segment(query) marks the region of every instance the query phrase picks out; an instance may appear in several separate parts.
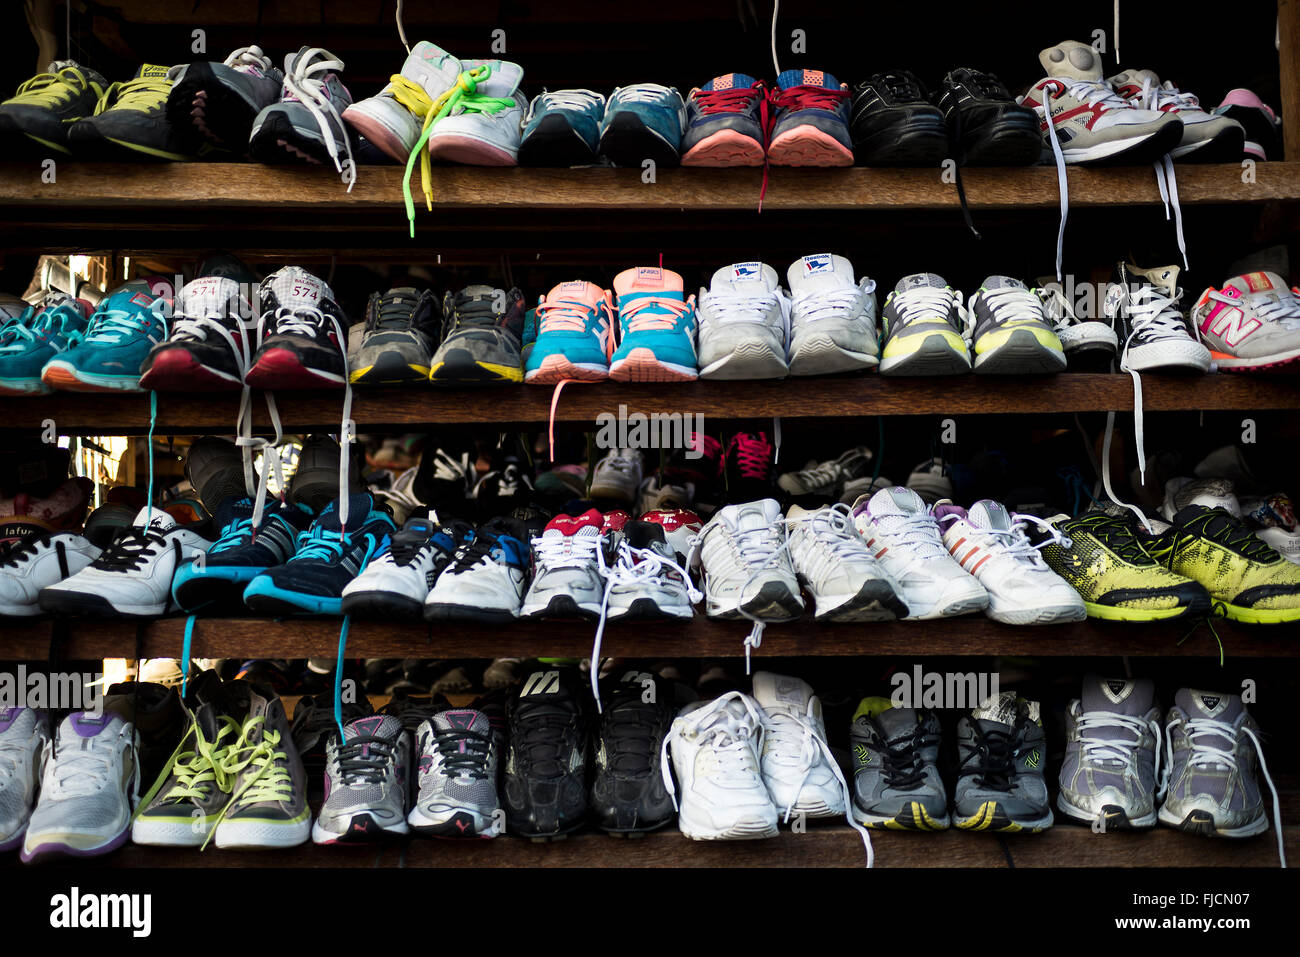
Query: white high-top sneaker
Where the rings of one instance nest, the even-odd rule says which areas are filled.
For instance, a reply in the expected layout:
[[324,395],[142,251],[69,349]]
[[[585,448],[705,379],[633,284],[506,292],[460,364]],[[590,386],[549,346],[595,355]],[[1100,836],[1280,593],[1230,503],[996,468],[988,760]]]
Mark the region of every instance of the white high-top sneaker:
[[518,91],[523,78],[523,69],[518,64],[499,60],[464,60],[461,65],[466,72],[482,66],[490,70],[489,77],[477,83],[476,91],[462,98],[456,112],[435,122],[426,145],[430,157],[456,163],[485,166],[516,166],[523,122],[528,106],[528,99]]
[[52,535],[39,537],[15,546],[0,562],[0,616],[30,616],[42,614],[37,597],[42,589],[82,570],[101,554],[102,550],[75,532],[59,532]]
[[708,379],[759,379],[782,378],[789,374],[787,355],[790,333],[790,303],[774,268],[763,263],[751,262],[724,266],[714,273],[708,290],[700,289],[697,309],[700,377]]
[[792,505],[787,515],[791,555],[800,583],[813,595],[817,620],[844,621],[890,620],[907,616],[908,609],[897,593],[895,585],[854,527],[851,511],[847,506],[839,505],[811,510]]
[[760,759],[763,780],[773,801],[784,820],[789,821],[792,813],[816,818],[842,816],[845,812],[846,786],[827,743],[821,704],[809,685],[801,679],[760,671],[753,674],[753,695],[762,710],[763,741]]
[[342,112],[343,119],[370,142],[398,162],[405,164],[419,139],[428,105],[454,86],[463,68],[460,60],[431,42],[421,40],[413,47],[400,72],[379,94],[354,103]]
[[821,375],[874,367],[879,364],[879,349],[876,332],[877,304],[875,280],[867,278],[855,281],[852,263],[844,257],[827,252],[803,257],[791,264],[787,272],[788,285],[792,295],[789,370],[792,375]]

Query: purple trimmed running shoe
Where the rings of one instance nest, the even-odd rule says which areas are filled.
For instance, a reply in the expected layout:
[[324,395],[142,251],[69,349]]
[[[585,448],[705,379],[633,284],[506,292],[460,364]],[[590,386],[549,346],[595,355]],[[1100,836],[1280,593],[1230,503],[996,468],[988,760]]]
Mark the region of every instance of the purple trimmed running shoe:
[[34,805],[45,761],[44,749],[50,738],[48,717],[44,712],[20,707],[0,709],[0,852],[17,849],[22,843]]

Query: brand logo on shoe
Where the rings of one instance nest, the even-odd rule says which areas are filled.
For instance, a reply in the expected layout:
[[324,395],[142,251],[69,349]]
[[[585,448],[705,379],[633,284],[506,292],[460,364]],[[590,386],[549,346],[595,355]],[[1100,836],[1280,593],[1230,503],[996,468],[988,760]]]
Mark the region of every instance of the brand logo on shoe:
[[806,275],[813,275],[832,272],[833,261],[830,254],[818,254],[816,255],[804,257],[803,261]]
[[752,262],[748,263],[739,263],[733,265],[733,279],[741,281],[756,281],[761,275],[761,268],[762,264],[757,262]]
[[148,294],[142,293],[136,293],[130,298],[130,303],[144,307],[148,307],[152,304],[153,300]]
[[1258,292],[1271,290],[1273,287],[1266,274],[1259,272],[1245,274],[1244,278],[1251,292]]
[[661,286],[663,282],[663,269],[656,267],[638,267],[636,273],[636,278],[635,285],[646,285]]
[[1201,695],[1199,699],[1203,708],[1207,713],[1212,715],[1217,713],[1224,708],[1226,704],[1223,696]]
[[1110,680],[1103,683],[1103,691],[1112,702],[1118,704],[1127,698],[1131,692],[1133,687],[1132,682],[1117,680]]

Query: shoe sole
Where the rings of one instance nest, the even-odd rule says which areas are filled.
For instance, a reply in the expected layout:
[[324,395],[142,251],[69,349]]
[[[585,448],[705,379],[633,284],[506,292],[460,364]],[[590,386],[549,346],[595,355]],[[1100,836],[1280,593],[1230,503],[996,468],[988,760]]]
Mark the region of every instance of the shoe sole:
[[634,621],[674,619],[675,620],[688,620],[694,617],[694,610],[689,606],[660,606],[652,598],[636,598],[624,610],[610,606],[607,620]]
[[311,814],[306,810],[304,819],[290,822],[246,820],[225,820],[217,826],[213,839],[215,846],[220,849],[244,849],[251,850],[295,847],[307,842],[311,833]]
[[341,613],[357,618],[370,619],[383,619],[420,620],[423,616],[424,603],[422,599],[418,599],[388,591],[357,591],[343,596],[341,600]]
[[741,343],[725,356],[701,368],[699,372],[699,378],[722,380],[744,380],[779,379],[787,377],[790,371],[784,354],[778,354],[767,342],[751,341]]
[[880,364],[878,356],[870,353],[853,351],[842,348],[828,335],[817,334],[803,338],[789,360],[789,374],[797,376],[823,375],[857,371],[874,368]]
[[1208,616],[1211,611],[1211,603],[1201,602],[1169,609],[1141,609],[1102,605],[1085,601],[1088,616],[1105,620],[1138,622],[1164,620],[1195,616]]
[[870,815],[863,811],[855,804],[851,808],[852,818],[867,828],[885,830],[905,830],[923,832],[935,832],[950,829],[952,821],[948,812],[938,818],[932,817],[921,802],[911,801],[897,814],[892,816]]
[[678,145],[668,142],[644,124],[638,116],[628,111],[615,115],[600,137],[599,152],[617,166],[641,168],[646,160],[652,161],[656,167],[674,167],[679,165]]
[[524,381],[524,373],[521,364],[496,363],[474,358],[467,350],[451,349],[441,362],[431,366],[428,377],[433,385],[451,387],[514,384]]
[[[333,136],[333,132],[318,133],[323,139],[305,137],[297,131],[290,120],[281,113],[275,113],[266,117],[259,128],[249,138],[249,155],[254,161],[269,165],[299,164],[303,163],[333,167],[335,160],[330,157],[323,136]],[[345,154],[340,148],[340,161]]]
[[1006,624],[1015,625],[1041,625],[1083,621],[1087,616],[1086,606],[1076,605],[1040,606],[1014,609],[994,609],[991,603],[985,612],[990,619]]
[[1211,357],[1220,371],[1231,372],[1293,371],[1292,366],[1300,361],[1300,348],[1263,357],[1249,358],[1242,358],[1211,350]]
[[628,382],[673,382],[694,381],[700,376],[696,369],[662,361],[648,348],[637,348],[630,351],[628,355],[613,362],[609,370],[609,378],[617,381]]
[[378,119],[358,108],[360,104],[353,104],[345,109],[341,115],[345,123],[349,125],[368,142],[384,153],[396,162],[404,165],[408,161],[410,150],[401,137],[387,127]]
[[499,835],[491,824],[487,830],[480,832],[477,828],[474,813],[467,811],[456,811],[444,821],[435,821],[424,816],[417,807],[413,809],[408,816],[408,823],[411,831],[419,835],[448,839],[490,839]]
[[247,152],[253,124],[259,111],[251,107],[242,97],[226,88],[212,72],[207,63],[194,63],[187,68],[185,77],[173,86],[165,107],[165,115],[170,125],[182,138],[195,144],[208,143],[241,155]]
[[[1062,149],[1067,164],[1088,163],[1092,165],[1140,165],[1158,160],[1176,147],[1182,136],[1181,123],[1177,127],[1170,125],[1141,137],[1114,141],[1083,149]],[[1044,138],[1041,156],[1054,163],[1050,141]]]
[[1158,817],[1160,822],[1189,834],[1208,837],[1243,838],[1250,837],[1266,832],[1269,827],[1269,819],[1261,813],[1260,818],[1256,821],[1238,828],[1221,828],[1216,825],[1213,815],[1203,810],[1192,811],[1184,818],[1180,819],[1162,807],[1159,812]]
[[596,155],[584,139],[577,133],[562,115],[545,116],[519,146],[518,164],[522,166],[558,168],[593,165],[597,160]]
[[599,602],[589,606],[584,606],[568,595],[558,594],[551,597],[544,606],[525,603],[521,608],[519,617],[533,619],[546,618],[597,620],[600,616],[600,607]]
[[26,864],[45,859],[63,857],[78,858],[104,855],[113,851],[126,844],[130,838],[131,828],[129,822],[121,832],[101,843],[87,848],[75,848],[66,843],[55,841],[38,844],[29,851],[25,841],[19,855],[21,861]]
[[[208,837],[216,821],[217,815],[213,815],[210,821],[199,817],[187,817],[182,820],[154,820],[147,816],[138,817],[131,828],[131,839],[134,844],[167,847],[200,847]],[[198,821],[202,821],[204,826],[195,828]]]
[[116,605],[102,595],[44,588],[37,597],[42,610],[58,616],[81,616],[125,618],[154,617],[166,614],[170,601],[140,605]]
[[567,380],[582,382],[595,382],[604,381],[609,378],[609,367],[573,363],[562,355],[557,354],[546,357],[538,367],[525,372],[524,381],[529,384],[552,385]]
[[1216,616],[1222,616],[1232,620],[1255,624],[1279,624],[1300,620],[1300,608],[1276,609],[1258,609],[1241,606],[1214,599],[1212,604],[1213,611]]
[[990,350],[976,354],[973,365],[974,373],[984,375],[1037,375],[1054,374],[1065,370],[1067,365],[1063,350],[1046,345],[1029,329],[1018,329],[1003,343]]
[[318,845],[349,844],[369,844],[410,835],[410,829],[404,817],[397,824],[385,826],[377,823],[370,813],[361,812],[350,817],[347,829],[342,832],[334,832],[321,827],[318,821],[311,826],[311,841]]
[[301,614],[334,615],[342,615],[341,598],[309,595],[285,591],[268,582],[255,579],[245,591],[243,598],[245,605],[251,610],[262,614],[277,615],[296,615]]
[[[926,336],[917,348],[903,356],[881,356],[879,370],[882,376],[944,376],[968,374],[971,370],[971,363],[967,352],[958,352],[947,336],[941,332],[935,332]],[[953,336],[959,335],[954,331]]]
[[493,609],[448,603],[427,604],[423,605],[423,616],[426,621],[456,621],[479,622],[487,624],[496,624],[512,622],[518,620],[518,614],[512,610]]
[[499,146],[466,134],[446,134],[431,137],[427,145],[429,156],[433,159],[464,165],[498,167],[513,167],[518,165],[517,155]]
[[[914,125],[912,129],[905,129],[900,132],[893,129],[882,130],[869,138],[855,144],[854,151],[858,163],[870,166],[937,167],[950,156],[949,135],[940,118],[935,118],[936,122]],[[1035,136],[1033,161],[1037,161],[1039,153],[1039,140]]]
[[351,370],[348,380],[353,384],[369,385],[404,384],[427,380],[430,375],[430,366],[411,363],[397,351],[380,353],[370,365]]
[[711,598],[708,603],[708,615],[713,618],[734,619],[747,618],[746,614],[767,622],[780,622],[793,620],[801,617],[804,611],[804,605],[797,592],[793,592],[781,582],[769,582],[764,584],[756,596],[743,605],[733,606],[718,606]]
[[38,378],[16,379],[0,380],[0,395],[16,397],[25,396],[44,395],[52,393],[53,389]]
[[1053,826],[1054,820],[1050,807],[1044,816],[1030,821],[1015,821],[1011,820],[997,801],[985,801],[973,816],[965,818],[953,814],[953,825],[959,829],[971,831],[993,831],[1001,833],[1040,833]]
[[761,167],[765,160],[765,152],[762,144],[751,137],[734,130],[719,130],[697,143],[681,157],[681,166],[718,168],[733,167]]
[[1133,819],[1121,808],[1115,805],[1104,805],[1099,816],[1071,804],[1063,794],[1058,794],[1057,808],[1069,822],[1090,826],[1100,820],[1104,820],[1103,832],[1141,830],[1154,827],[1157,821],[1157,813],[1153,810],[1149,817]]
[[1002,166],[1024,166],[1036,164],[1040,158],[1043,141],[1036,118],[1026,117],[1027,122],[1009,121],[1005,117],[974,131],[963,147],[961,165],[975,167]]
[[59,360],[55,360],[45,366],[42,372],[41,381],[52,388],[62,391],[82,393],[104,393],[141,392],[139,376],[99,376],[82,372]]
[[272,348],[261,352],[245,378],[245,383],[251,387],[265,390],[338,388],[346,382],[345,377],[313,369],[304,365],[292,351],[282,348]]
[[903,619],[909,611],[906,605],[886,582],[878,580],[865,581],[856,594],[841,599],[839,603],[824,610],[825,597],[815,597],[816,611],[814,620],[836,622],[859,622]]
[[854,163],[854,153],[830,135],[809,125],[803,125],[784,132],[772,141],[768,148],[768,160],[771,165],[791,167],[851,167]]
[[141,389],[153,391],[198,391],[211,392],[240,390],[243,384],[238,378],[208,367],[197,361],[190,352],[178,348],[161,352],[154,357],[149,369],[140,376]]

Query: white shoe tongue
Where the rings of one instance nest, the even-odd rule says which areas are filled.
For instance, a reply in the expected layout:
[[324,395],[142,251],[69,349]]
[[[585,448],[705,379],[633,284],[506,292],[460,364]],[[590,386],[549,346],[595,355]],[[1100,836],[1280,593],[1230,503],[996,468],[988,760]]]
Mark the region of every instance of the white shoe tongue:
[[1100,55],[1089,45],[1075,41],[1065,41],[1057,45],[1041,51],[1039,56],[1040,62],[1048,76],[1099,81],[1103,79],[1103,67]]
[[433,716],[432,723],[435,730],[440,731],[467,730],[482,734],[490,733],[490,722],[487,716],[480,711],[469,709],[455,709],[438,713]]
[[732,523],[736,530],[740,532],[773,527],[781,515],[779,506],[775,500],[767,499],[739,506],[730,506],[734,510],[731,514]]
[[941,276],[931,273],[919,273],[906,276],[899,280],[895,288],[895,293],[900,294],[909,290],[921,288],[928,288],[945,289],[948,285],[947,281]]
[[713,274],[710,287],[712,291],[731,291],[737,294],[761,296],[770,293],[778,287],[779,277],[772,267],[760,262],[735,263],[721,268]]
[[1012,523],[1010,514],[1004,506],[997,502],[989,500],[982,500],[974,504],[968,511],[968,520],[977,528],[1003,531],[1010,530]]
[[851,262],[844,257],[828,253],[820,253],[802,257],[790,266],[787,273],[787,278],[791,292],[795,294],[815,292],[834,289],[850,288],[856,286]]
[[481,66],[488,66],[492,72],[488,78],[477,83],[476,89],[478,94],[496,97],[509,97],[517,90],[525,72],[519,64],[496,59],[486,60],[462,60],[463,69],[468,70]]
[[1009,726],[1014,726],[1017,719],[1017,694],[1013,691],[1002,691],[995,697],[990,698],[972,712],[972,717],[978,720],[993,722]]
[[1289,287],[1279,274],[1266,271],[1248,273],[1231,279],[1224,283],[1225,288],[1233,288],[1245,296],[1255,296],[1261,299],[1277,299],[1289,294]]
[[1151,708],[1154,702],[1154,685],[1150,679],[1118,679],[1090,676],[1084,680],[1081,697],[1081,704],[1084,711],[1102,711],[1138,717],[1145,715]]
[[998,275],[994,275],[986,278],[983,284],[984,288],[990,290],[1012,288],[1026,290],[1028,288],[1025,283],[1012,277]]
[[164,532],[172,528],[176,527],[177,523],[170,514],[157,507],[150,508],[146,506],[138,513],[133,524],[136,527],[143,528],[147,527],[160,532]]
[[401,71],[401,75],[418,83],[432,99],[436,99],[454,86],[462,68],[461,61],[433,43],[421,40],[412,50],[405,62]]
[[926,508],[924,501],[913,490],[903,487],[893,487],[880,490],[871,499],[869,507],[873,517],[890,516],[906,516],[925,512]]
[[225,317],[233,315],[249,318],[253,317],[253,308],[240,284],[228,277],[205,276],[193,280],[182,288],[176,299],[174,310],[175,316],[202,317]]
[[325,282],[300,267],[290,266],[280,270],[268,279],[277,305],[290,308],[305,308],[320,309],[324,300],[333,300],[333,293]]
[[387,739],[395,738],[402,731],[402,723],[398,717],[391,715],[372,715],[357,719],[343,727],[343,738],[346,743],[361,737],[373,737]]
[[812,688],[803,679],[759,671],[753,675],[753,696],[763,708],[784,707],[801,714],[806,713],[809,700],[812,696]]

